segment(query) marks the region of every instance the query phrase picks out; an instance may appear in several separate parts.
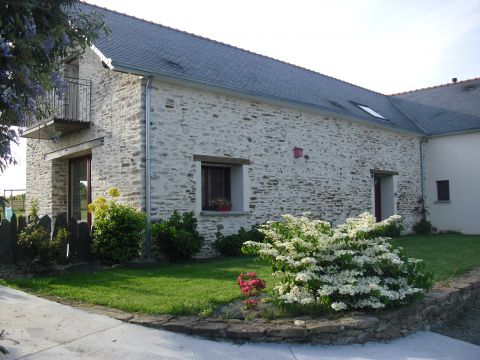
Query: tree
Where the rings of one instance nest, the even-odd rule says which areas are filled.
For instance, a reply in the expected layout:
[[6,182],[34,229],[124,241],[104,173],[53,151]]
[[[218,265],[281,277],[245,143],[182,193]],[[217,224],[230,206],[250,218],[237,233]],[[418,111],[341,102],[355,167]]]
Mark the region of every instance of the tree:
[[10,151],[10,143],[18,141],[18,131],[13,129],[14,126],[23,126],[27,118],[32,116],[38,119],[46,118],[51,110],[44,99],[46,93],[56,87],[61,87],[62,78],[59,74],[61,59],[65,59],[95,42],[101,31],[108,33],[103,17],[97,12],[83,12],[77,0],[0,0],[0,173],[4,171],[7,165],[16,163]]

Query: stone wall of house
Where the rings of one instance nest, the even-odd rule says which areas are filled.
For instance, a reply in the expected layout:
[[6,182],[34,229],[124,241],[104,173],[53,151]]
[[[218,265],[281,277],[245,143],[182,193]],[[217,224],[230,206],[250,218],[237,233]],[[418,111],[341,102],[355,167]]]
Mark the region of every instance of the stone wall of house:
[[[417,136],[383,129],[342,119],[327,117],[314,113],[176,85],[154,80],[152,95],[152,215],[154,219],[165,219],[175,210],[197,212],[200,230],[211,241],[220,226],[225,234],[235,232],[240,228],[278,218],[284,213],[300,214],[308,210],[315,216],[339,224],[347,218],[373,209],[373,181],[370,170],[378,169],[398,172],[396,205],[398,213],[404,216],[407,231],[418,219],[417,206],[421,195],[419,141]],[[215,215],[202,215],[199,210],[198,188],[201,184],[198,163],[192,159],[194,154],[248,159],[249,205],[246,214],[235,215],[227,213]],[[304,149],[304,158],[294,158],[292,149],[297,146]]]
[[[189,87],[174,85],[154,79],[152,86],[152,216],[154,220],[165,219],[175,210],[197,212],[200,230],[210,242],[219,228],[226,234],[236,232],[240,228],[279,218],[282,213],[300,214],[309,210],[314,217],[332,221],[337,224],[364,211],[373,212],[373,179],[369,170],[376,169],[399,172],[396,178],[396,211],[404,217],[407,231],[418,219],[417,209],[420,196],[420,169],[419,140],[416,136],[337,118],[325,117],[320,114]],[[27,199],[39,199],[40,213],[52,215],[67,209],[67,175],[68,159],[64,158],[46,161],[44,155],[101,137],[105,144],[92,149],[92,198],[103,195],[110,186],[117,186],[122,194],[120,200],[136,207],[144,207],[144,81],[138,76],[116,72],[103,67],[99,58],[88,48],[79,61],[80,78],[91,80],[91,128],[61,137],[57,143],[43,140],[29,140],[27,154]],[[245,213],[202,214],[199,207],[201,182],[199,162],[193,159],[193,154],[248,159],[251,165],[245,165],[248,180]],[[292,149],[297,146],[304,149],[304,158],[294,158]],[[206,244],[203,254],[208,254],[211,248]]]
[[104,145],[91,149],[92,157],[92,198],[105,194],[109,187],[116,186],[122,194],[120,200],[139,208],[144,206],[144,135],[144,110],[142,106],[144,93],[141,77],[112,71],[103,67],[100,58],[88,48],[79,60],[79,78],[91,81],[91,126],[87,129],[61,137],[57,143],[47,140],[27,139],[27,202],[37,198],[40,205],[40,214],[48,214],[52,216],[67,209],[67,182],[68,159],[64,158],[45,160],[46,154],[80,144],[100,137],[104,137]]

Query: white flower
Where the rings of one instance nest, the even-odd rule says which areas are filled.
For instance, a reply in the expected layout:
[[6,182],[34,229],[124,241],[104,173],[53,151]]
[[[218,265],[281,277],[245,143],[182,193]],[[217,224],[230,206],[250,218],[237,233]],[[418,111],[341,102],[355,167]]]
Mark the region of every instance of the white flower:
[[[401,224],[401,218],[397,215],[378,223],[370,213],[363,213],[359,217],[349,219],[334,230],[329,223],[318,220],[309,220],[309,213],[299,217],[284,215],[282,221],[270,222],[260,227],[260,231],[265,235],[265,241],[261,243],[247,241],[244,245],[253,247],[259,256],[270,262],[277,270],[274,274],[282,283],[274,288],[279,300],[285,303],[309,304],[326,300],[332,303],[331,307],[336,311],[352,308],[383,308],[385,300],[403,304],[411,295],[423,292],[425,290],[412,287],[408,280],[412,274],[416,275],[412,271],[418,261],[414,259],[405,259],[397,250],[393,248],[386,237],[371,238],[373,231],[394,224]],[[392,273],[397,275],[388,277],[384,276]]]
[[334,302],[331,304],[331,308],[336,311],[338,311],[342,310],[347,309],[347,305],[343,302]]

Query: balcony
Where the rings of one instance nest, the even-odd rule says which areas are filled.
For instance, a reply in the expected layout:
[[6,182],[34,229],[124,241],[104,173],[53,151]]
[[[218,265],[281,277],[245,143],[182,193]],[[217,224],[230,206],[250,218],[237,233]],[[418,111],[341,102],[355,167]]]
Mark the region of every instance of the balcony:
[[25,122],[25,127],[22,133],[22,137],[38,139],[53,140],[57,138],[89,127],[90,123],[91,93],[91,87],[90,80],[85,80],[67,77],[65,80],[65,86],[60,89],[54,89],[50,92],[46,94],[46,102],[49,106],[51,110],[51,114],[45,119],[28,118]]

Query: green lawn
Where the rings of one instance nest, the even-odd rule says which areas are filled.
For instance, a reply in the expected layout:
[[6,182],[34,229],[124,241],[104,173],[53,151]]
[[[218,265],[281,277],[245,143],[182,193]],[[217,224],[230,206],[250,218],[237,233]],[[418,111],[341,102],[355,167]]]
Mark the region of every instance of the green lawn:
[[243,257],[219,260],[197,261],[186,264],[172,264],[158,265],[141,268],[120,268],[90,273],[72,273],[54,277],[44,277],[32,279],[0,280],[2,284],[16,287],[40,294],[58,296],[72,300],[79,300],[87,303],[98,304],[133,312],[151,313],[188,314],[199,314],[213,308],[216,304],[227,303],[241,298],[239,288],[235,281],[240,272],[254,271],[270,285],[273,281],[270,268],[266,264],[257,262],[252,258]]
[[475,268],[480,266],[480,235],[471,235],[444,234],[440,235],[421,236],[415,235],[404,236],[397,238],[392,241],[394,245],[403,247],[406,255],[410,257],[414,257],[422,259],[426,262],[427,270],[434,272],[434,281],[440,281],[447,280],[453,276],[457,276]]
[[[35,293],[58,296],[73,300],[79,300],[87,303],[98,304],[133,312],[183,314],[200,314],[208,311],[218,304],[227,303],[240,298],[239,288],[235,281],[241,271],[256,271],[258,275],[266,281],[271,292],[274,283],[269,266],[261,262],[254,262],[252,258],[234,258],[218,260],[198,261],[186,264],[173,264],[157,265],[144,268],[119,268],[91,273],[73,273],[55,277],[46,277],[31,279],[0,280],[0,283],[25,289]],[[435,272],[435,280],[440,281],[463,273],[476,267],[480,267],[480,236],[452,235],[436,235],[434,236],[406,236],[393,240],[394,246],[402,246],[408,256],[425,259],[427,266],[427,270]]]

